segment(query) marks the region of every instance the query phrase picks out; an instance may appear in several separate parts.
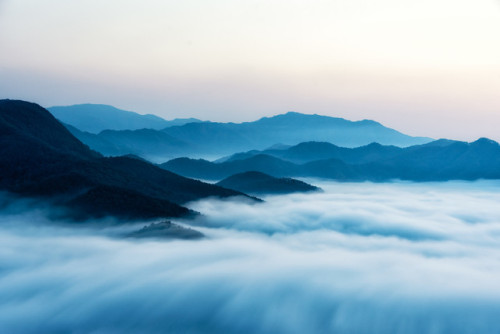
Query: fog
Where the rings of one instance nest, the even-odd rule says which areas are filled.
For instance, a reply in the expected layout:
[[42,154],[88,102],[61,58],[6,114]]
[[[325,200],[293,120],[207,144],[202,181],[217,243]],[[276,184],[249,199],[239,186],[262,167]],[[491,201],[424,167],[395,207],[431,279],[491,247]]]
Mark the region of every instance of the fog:
[[191,208],[204,213],[194,221],[174,221],[202,231],[207,237],[199,241],[130,240],[118,237],[120,232],[112,228],[100,229],[53,224],[47,217],[51,215],[47,208],[37,208],[30,202],[1,202],[0,237],[0,333],[349,333],[455,333],[499,333],[500,291],[498,284],[500,265],[500,181],[429,183],[339,183],[308,180],[323,188],[324,192],[265,197],[265,203],[253,204],[231,200],[205,200],[188,204]]

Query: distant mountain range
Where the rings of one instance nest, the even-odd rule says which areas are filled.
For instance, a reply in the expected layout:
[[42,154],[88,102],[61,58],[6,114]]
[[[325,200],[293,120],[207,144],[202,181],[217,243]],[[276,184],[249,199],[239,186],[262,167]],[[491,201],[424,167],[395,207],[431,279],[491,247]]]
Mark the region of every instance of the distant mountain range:
[[[144,116],[115,109],[99,112],[97,107],[88,109],[74,106],[63,112],[65,107],[50,108],[51,112],[68,126],[73,135],[93,149],[105,155],[112,156],[126,154],[133,154],[155,160],[186,156],[220,156],[253,149],[261,150],[276,145],[294,145],[306,141],[323,141],[346,147],[356,147],[376,142],[382,144],[403,147],[430,142],[430,138],[408,136],[374,121],[366,120],[353,122],[340,118],[291,112],[277,116],[263,118],[253,122],[233,123],[201,122],[197,120],[181,125],[175,125],[155,120],[147,129],[133,129],[132,123],[141,128],[147,128]],[[80,120],[85,114],[84,110],[90,110],[88,122],[77,121],[67,115],[78,115]],[[127,130],[112,130],[126,125]],[[107,129],[96,133],[90,133],[103,128]],[[103,121],[92,121],[101,116]]]
[[133,157],[124,157],[104,158],[98,153],[91,150],[77,139],[46,110],[36,104],[13,100],[0,100],[0,189],[22,196],[42,198],[65,210],[54,211],[64,216],[79,220],[107,216],[112,216],[124,219],[146,219],[160,217],[176,217],[190,215],[191,211],[182,205],[187,202],[207,197],[247,196],[242,193],[183,177],[161,169],[149,163]]
[[157,116],[149,114],[143,115],[133,112],[118,109],[112,106],[99,104],[80,104],[69,106],[55,106],[48,109],[57,119],[82,131],[96,134],[104,130],[127,130],[150,129],[162,129],[168,127],[181,125],[192,122],[202,122],[196,118],[176,119],[169,121]]
[[298,180],[290,178],[276,178],[260,172],[251,171],[233,175],[217,183],[217,185],[249,194],[257,195],[270,194],[286,194],[300,192],[305,192],[318,191],[319,188]]
[[403,151],[402,148],[394,146],[386,146],[376,143],[371,144],[355,148],[349,148],[341,147],[325,142],[305,142],[294,146],[279,148],[273,148],[261,151],[255,150],[242,153],[238,153],[230,156],[219,159],[215,162],[227,162],[241,160],[263,154],[270,155],[278,158],[296,163],[304,163],[318,160],[331,159],[338,159],[350,164],[359,164],[378,160],[389,159],[394,157]]
[[393,179],[420,181],[468,180],[485,179],[500,179],[500,145],[492,140],[483,138],[471,143],[448,140],[439,140],[424,144],[404,148],[372,144],[356,148],[343,148],[329,143],[319,142],[306,142],[289,148],[239,153],[215,162],[185,158],[174,159],[160,165],[162,168],[195,178],[220,180],[234,174],[252,171],[257,171],[269,174],[275,177],[318,177],[346,181],[385,181]]
[[163,130],[173,136],[185,141],[192,140],[196,142],[201,142],[205,145],[221,145],[229,139],[234,148],[249,146],[255,149],[266,148],[276,144],[294,145],[306,141],[324,141],[347,147],[354,147],[375,142],[400,146],[407,146],[429,142],[430,138],[411,137],[384,126],[374,121],[366,120],[353,122],[345,119],[326,116],[304,114],[292,112],[275,116],[262,118],[254,122],[236,123],[190,123],[183,126],[170,128]]

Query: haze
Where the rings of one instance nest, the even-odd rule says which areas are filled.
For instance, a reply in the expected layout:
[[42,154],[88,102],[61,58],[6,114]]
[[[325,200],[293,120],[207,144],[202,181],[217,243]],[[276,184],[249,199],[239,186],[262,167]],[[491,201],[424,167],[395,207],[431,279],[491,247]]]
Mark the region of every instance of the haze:
[[331,115],[355,120],[369,118],[412,135],[469,140],[485,137],[500,140],[497,130],[500,124],[500,8],[497,0],[384,0],[375,2],[366,0],[307,1],[273,0],[228,1],[90,0],[2,0],[0,6],[0,98],[18,98],[37,102],[47,107],[87,102],[111,104],[124,109],[157,114],[166,118],[187,117],[226,121],[243,121],[293,110],[298,112]]

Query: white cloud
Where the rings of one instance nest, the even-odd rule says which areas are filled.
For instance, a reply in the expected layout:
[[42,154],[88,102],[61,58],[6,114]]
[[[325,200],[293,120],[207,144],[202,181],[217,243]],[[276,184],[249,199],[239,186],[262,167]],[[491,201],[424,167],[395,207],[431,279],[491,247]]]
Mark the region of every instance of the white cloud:
[[[39,212],[27,213],[9,211],[0,219],[0,332],[32,333],[64,331],[106,333],[140,332],[145,333],[325,333],[493,333],[499,331],[500,293],[497,288],[500,275],[500,219],[498,182],[452,183],[440,184],[412,184],[330,183],[320,185],[327,191],[319,194],[268,197],[266,203],[254,205],[228,201],[204,201],[192,203],[192,207],[206,214],[194,223],[208,236],[203,241],[135,242],[97,235],[91,229],[75,229],[48,225]],[[28,223],[37,216],[36,224]]]

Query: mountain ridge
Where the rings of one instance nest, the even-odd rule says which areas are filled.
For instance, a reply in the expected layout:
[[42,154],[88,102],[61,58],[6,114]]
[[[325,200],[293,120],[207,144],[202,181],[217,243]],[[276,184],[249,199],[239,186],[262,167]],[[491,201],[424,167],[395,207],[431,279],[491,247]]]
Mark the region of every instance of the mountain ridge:
[[[396,179],[415,181],[435,181],[491,179],[500,179],[500,145],[489,139],[482,138],[470,143],[456,141],[444,140],[402,148],[373,144],[355,148],[342,148],[329,143],[308,142],[282,150],[251,151],[234,155],[230,157],[213,162],[183,158],[174,159],[160,165],[160,167],[189,176],[195,172],[197,178],[208,179],[222,179],[234,174],[253,170],[277,177],[316,177],[347,181],[374,181],[378,182]],[[297,150],[304,145],[316,146],[325,150]],[[272,161],[272,164],[263,165],[260,161]]]
[[[263,117],[255,121],[236,123],[210,122],[192,122],[180,125],[170,126],[161,129],[142,130],[103,130],[96,134],[74,131],[82,129],[72,129],[73,134],[79,139],[94,149],[105,155],[111,155],[134,154],[154,160],[162,160],[185,156],[221,156],[254,149],[262,150],[280,143],[284,145],[294,145],[308,141],[323,141],[346,147],[356,147],[376,142],[386,145],[392,145],[404,147],[431,142],[430,138],[408,136],[372,120],[352,121],[336,117],[290,112],[269,117]],[[182,149],[177,145],[169,145],[176,142],[182,143]]]

